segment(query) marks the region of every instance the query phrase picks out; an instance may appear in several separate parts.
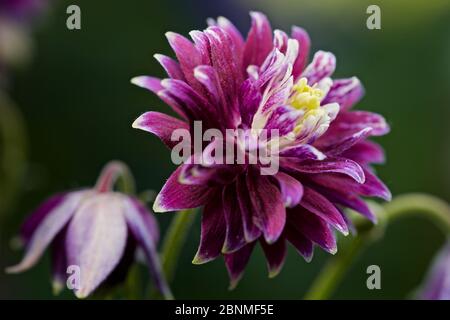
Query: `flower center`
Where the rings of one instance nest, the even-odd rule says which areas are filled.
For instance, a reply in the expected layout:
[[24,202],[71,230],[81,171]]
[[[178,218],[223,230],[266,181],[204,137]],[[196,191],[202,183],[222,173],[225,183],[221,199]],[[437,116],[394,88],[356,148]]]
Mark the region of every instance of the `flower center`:
[[303,115],[298,120],[294,130],[294,134],[298,134],[307,127],[314,127],[324,116],[326,112],[321,106],[321,100],[325,97],[325,92],[317,87],[315,83],[313,86],[308,85],[306,78],[300,78],[294,86],[292,94],[289,103],[293,108],[303,112]]

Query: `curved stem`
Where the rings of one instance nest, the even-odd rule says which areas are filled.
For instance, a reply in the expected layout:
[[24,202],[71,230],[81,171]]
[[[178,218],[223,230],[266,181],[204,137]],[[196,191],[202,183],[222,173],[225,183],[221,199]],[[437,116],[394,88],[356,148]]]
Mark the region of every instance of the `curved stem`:
[[446,234],[450,234],[450,207],[446,202],[433,196],[418,193],[416,194],[408,194],[399,196],[383,206],[375,206],[376,211],[378,216],[381,216],[382,224],[377,228],[372,225],[366,220],[359,220],[355,224],[359,234],[340,250],[338,254],[330,259],[316,279],[304,299],[326,299],[330,297],[341,281],[354,259],[363,248],[367,246],[370,242],[378,239],[380,234],[378,229],[383,227],[384,224],[405,216],[414,215],[421,213],[428,217]]
[[330,259],[322,270],[319,276],[315,280],[305,297],[306,300],[322,300],[330,297],[338,284],[344,276],[348,268],[366,243],[364,236],[359,236],[353,239],[349,239],[349,242],[335,256]]
[[423,214],[433,222],[446,234],[450,234],[450,206],[444,201],[436,197],[430,195],[418,193],[413,193],[411,194],[401,195],[397,197],[391,202],[384,205],[385,212],[389,221],[392,221],[405,216]]
[[195,209],[189,209],[178,212],[173,218],[165,236],[162,248],[161,257],[163,268],[167,281],[170,282],[173,278],[177,263],[181,250],[191,226],[193,223],[196,216]]
[[134,195],[135,193],[135,184],[133,176],[131,172],[126,164],[120,161],[115,160],[107,163],[103,169],[97,181],[95,188],[98,192],[107,192],[112,190],[116,181],[118,184],[118,188],[121,192]]

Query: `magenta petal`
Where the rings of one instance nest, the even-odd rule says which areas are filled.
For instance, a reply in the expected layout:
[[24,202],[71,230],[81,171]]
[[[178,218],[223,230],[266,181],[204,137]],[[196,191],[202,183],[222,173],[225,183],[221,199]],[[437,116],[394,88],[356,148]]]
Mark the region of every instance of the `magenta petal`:
[[67,195],[62,202],[51,210],[35,230],[27,246],[25,256],[19,264],[15,266],[7,268],[7,273],[18,273],[26,270],[33,266],[39,259],[48,245],[52,242],[55,237],[67,224],[82,200],[88,195],[89,191],[81,191],[79,192],[73,192]]
[[161,212],[174,211],[184,209],[200,207],[201,205],[205,204],[209,197],[211,190],[207,185],[186,185],[179,182],[180,173],[182,169],[181,165],[172,174],[167,181],[158,195],[154,203],[153,210],[156,212]]
[[286,248],[286,240],[282,237],[273,244],[269,245],[263,240],[260,241],[263,250],[267,261],[268,268],[269,274],[269,278],[275,277],[281,270],[283,266],[286,256],[287,251]]
[[339,103],[341,112],[349,109],[361,99],[364,94],[364,89],[361,83],[357,77],[353,77],[346,79],[341,79],[333,80],[333,83],[327,95],[324,99],[322,103],[325,104],[336,102]]
[[[268,118],[265,128],[267,130],[279,130],[279,136],[284,136],[294,131],[295,128],[298,123],[298,119],[302,117],[302,112],[288,105],[284,106],[280,106],[275,108]],[[284,98],[281,100],[285,100]]]
[[391,194],[387,187],[372,173],[367,169],[363,169],[365,174],[365,181],[363,184],[359,184],[349,177],[338,174],[325,174],[310,176],[311,181],[320,186],[334,191],[338,193],[368,196],[376,196],[389,201],[391,197]]
[[72,219],[68,227],[66,241],[67,256],[69,265],[77,265],[80,269],[81,275],[80,288],[75,291],[77,298],[85,298],[95,290],[109,275],[113,271],[120,261],[123,255],[127,238],[127,225],[122,212],[125,199],[122,195],[115,193],[102,193],[85,200],[75,214]]
[[359,163],[365,164],[376,163],[384,163],[385,159],[384,155],[384,151],[381,146],[374,142],[368,141],[360,141],[347,150],[342,154],[343,157],[348,158]]
[[266,16],[261,13],[257,12],[252,12],[250,13],[252,20],[252,25],[247,37],[247,40],[245,45],[243,61],[244,61],[244,70],[250,65],[255,65],[260,66],[263,62],[273,47],[272,38],[272,30],[269,22]]
[[295,26],[292,27],[291,36],[292,38],[297,40],[299,44],[299,53],[293,67],[293,71],[292,73],[295,79],[297,79],[303,71],[305,67],[306,63],[308,59],[311,43],[308,33],[302,28]]
[[336,156],[341,154],[350,148],[357,143],[367,138],[373,130],[369,127],[368,127],[349,135],[351,136],[344,137],[340,140],[338,140],[326,147],[323,151],[329,156]]
[[364,184],[359,185],[361,194],[365,196],[374,196],[379,197],[387,201],[390,201],[392,197],[391,193],[385,184],[374,174],[367,169],[364,170],[366,179]]
[[289,242],[293,245],[301,256],[308,262],[312,261],[313,253],[313,248],[314,250],[313,242],[305,237],[301,232],[292,227],[287,227],[286,230],[286,237]]
[[149,90],[156,94],[158,94],[159,91],[163,89],[162,85],[161,84],[161,79],[149,76],[139,76],[131,79],[131,83],[142,88]]
[[324,160],[326,157],[326,155],[316,148],[310,145],[306,144],[300,144],[302,145],[298,145],[288,148],[284,149],[280,152],[280,156],[285,157],[289,157],[294,158],[301,161],[304,160]]
[[223,193],[223,210],[225,218],[226,226],[226,232],[225,241],[222,249],[222,253],[231,253],[236,251],[242,248],[246,243],[243,227],[243,220],[238,201],[237,197],[236,188],[235,184],[230,184],[224,188]]
[[196,254],[192,262],[195,264],[203,264],[215,259],[220,254],[225,241],[226,225],[224,217],[222,202],[222,196],[221,192],[217,192],[205,205],[202,215],[201,226],[201,234],[200,243]]
[[314,84],[318,82],[323,79],[332,75],[335,69],[336,63],[336,59],[334,55],[330,52],[319,51],[315,53],[315,54],[311,63],[306,67],[301,76],[307,78],[309,84]]
[[303,186],[298,180],[287,174],[282,172],[278,172],[274,177],[278,182],[283,199],[284,203],[286,207],[294,207],[299,203],[302,198],[303,194]]
[[235,50],[237,56],[239,57],[241,56],[244,49],[244,47],[245,43],[241,33],[239,31],[229,20],[223,17],[218,17],[217,20],[217,25],[221,28],[227,32],[227,33],[231,38],[234,44],[234,52]]
[[210,104],[207,100],[200,95],[190,86],[183,81],[171,79],[164,79],[161,83],[165,89],[159,95],[163,93],[172,100],[176,102],[186,116],[191,120],[200,120],[204,122],[204,126],[210,128],[216,128],[218,123],[217,116],[216,118],[217,111],[215,107]]
[[170,78],[181,80],[185,81],[185,78],[180,66],[177,61],[171,58],[161,54],[155,54],[154,57],[162,66],[165,70],[167,74]]
[[304,195],[300,205],[309,211],[315,214],[319,217],[342,233],[346,235],[348,234],[348,228],[344,219],[341,214],[335,206],[322,195],[311,188],[305,187],[304,190]]
[[254,116],[258,108],[262,98],[262,96],[259,89],[256,85],[254,79],[246,79],[241,86],[239,95],[240,101],[239,105],[240,111],[241,116],[243,124],[250,127],[253,120],[253,116]]
[[377,218],[365,201],[362,200],[359,196],[355,194],[350,192],[346,192],[346,190],[325,190],[321,189],[321,193],[326,196],[329,200],[333,202],[344,206],[354,210],[360,213],[370,220],[371,222],[375,223],[377,222]]
[[300,232],[306,237],[317,244],[326,251],[333,254],[337,252],[337,248],[336,241],[334,234],[329,227],[327,223],[316,215],[298,206],[290,210],[288,218],[289,224],[293,226],[296,230]]
[[221,126],[225,129],[230,128],[234,128],[236,121],[236,112],[230,110],[230,103],[228,102],[223,90],[219,77],[215,69],[210,66],[202,65],[195,68],[194,75],[196,78],[204,87],[210,102],[217,109],[213,112],[216,114],[220,114],[224,116],[224,121],[220,122]]
[[331,141],[341,140],[343,137],[347,137],[366,128],[370,128],[373,130],[369,133],[373,136],[380,136],[388,133],[390,129],[384,118],[380,115],[375,113],[363,111],[354,111],[350,112],[341,112],[331,124],[329,129],[321,139],[328,139]]
[[228,272],[230,279],[230,290],[235,288],[242,277],[243,273],[248,262],[251,254],[254,247],[255,242],[248,244],[239,250],[233,253],[224,255],[225,262]]
[[344,174],[350,177],[359,183],[364,183],[365,178],[363,169],[359,164],[354,161],[348,159],[340,158],[327,158],[327,159],[320,161],[307,160],[300,163],[295,163],[282,160],[281,162],[283,167],[287,169],[304,173],[317,174],[329,172],[332,173],[339,173]]
[[237,189],[237,193],[240,209],[242,215],[244,231],[244,235],[247,242],[251,242],[255,240],[260,237],[261,231],[257,225],[254,222],[253,215],[254,217],[254,209],[250,198],[248,192],[245,175],[240,175],[237,179],[236,185]]
[[157,243],[156,241],[158,234],[154,234],[158,228],[155,220],[151,213],[144,207],[144,205],[135,199],[124,199],[125,213],[125,217],[127,225],[130,229],[131,232],[143,250],[151,273],[156,286],[160,292],[164,294],[165,297],[169,297],[172,295],[169,287],[166,282],[156,247]]
[[160,138],[163,143],[170,148],[172,148],[180,142],[178,141],[172,141],[171,137],[173,132],[178,129],[183,129],[189,131],[189,125],[183,121],[162,113],[156,112],[146,112],[134,121],[132,127],[138,129],[144,130],[153,134]]
[[280,236],[286,223],[286,212],[281,194],[277,187],[271,182],[267,176],[260,175],[257,168],[250,168],[247,177],[247,186],[254,210],[254,222],[263,232],[266,241],[270,244],[275,242]]
[[229,109],[231,111],[233,107],[234,101],[236,98],[239,87],[243,80],[242,77],[240,62],[236,58],[233,51],[233,42],[226,32],[224,32],[221,28],[213,26],[208,28],[205,33],[209,40],[211,63],[214,69],[216,70],[220,84],[226,97]]
[[194,68],[199,65],[203,64],[202,57],[201,53],[197,49],[191,41],[179,34],[171,32],[167,32],[166,37],[168,40],[170,45],[175,53],[181,68],[183,72],[187,82],[195,87],[196,83],[193,73]]

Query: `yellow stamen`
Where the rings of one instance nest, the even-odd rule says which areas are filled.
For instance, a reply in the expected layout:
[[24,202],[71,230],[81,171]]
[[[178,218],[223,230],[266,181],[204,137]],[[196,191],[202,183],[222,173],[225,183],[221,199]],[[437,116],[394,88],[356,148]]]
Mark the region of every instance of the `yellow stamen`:
[[312,86],[308,86],[306,78],[301,78],[296,83],[293,88],[293,93],[290,99],[290,105],[295,108],[304,112],[304,115],[299,120],[297,125],[294,130],[294,133],[299,133],[303,128],[305,123],[308,119],[310,120],[314,119],[310,117],[320,118],[323,116],[325,111],[320,107],[320,102],[324,97],[325,93],[320,89],[316,87],[316,84]]

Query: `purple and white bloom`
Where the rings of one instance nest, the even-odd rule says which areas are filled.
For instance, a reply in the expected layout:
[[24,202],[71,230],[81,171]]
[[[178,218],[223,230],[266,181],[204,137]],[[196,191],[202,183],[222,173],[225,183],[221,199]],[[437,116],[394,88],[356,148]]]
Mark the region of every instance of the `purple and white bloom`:
[[80,272],[79,287],[74,292],[78,298],[85,298],[102,284],[114,284],[124,279],[129,268],[134,259],[135,250],[140,247],[144,253],[154,281],[159,290],[167,297],[172,296],[163,276],[156,248],[159,236],[159,230],[157,222],[153,216],[139,200],[132,196],[113,191],[113,186],[123,165],[117,162],[111,162],[105,168],[99,178],[95,188],[68,192],[55,195],[43,203],[23,224],[20,236],[26,245],[26,254],[20,263],[7,269],[8,273],[19,273],[29,269],[37,263],[47,247],[51,247],[53,283],[55,291],[61,290],[66,284],[68,266],[76,266]]
[[[203,206],[200,246],[192,263],[203,264],[223,254],[233,288],[240,279],[255,244],[259,242],[265,252],[271,278],[279,272],[284,262],[287,242],[294,246],[307,261],[311,260],[315,244],[333,254],[337,251],[334,229],[346,235],[349,229],[349,222],[342,209],[347,207],[356,210],[372,221],[377,219],[362,198],[374,196],[389,200],[391,196],[389,190],[372,172],[370,164],[384,162],[384,151],[367,137],[385,135],[390,129],[381,115],[363,111],[350,111],[351,107],[362,98],[364,90],[358,78],[330,79],[335,69],[336,59],[332,52],[318,51],[307,65],[311,40],[304,29],[294,26],[290,35],[280,30],[273,31],[266,16],[257,12],[251,12],[252,24],[246,40],[230,21],[222,17],[208,21],[210,26],[204,31],[190,31],[191,40],[170,31],[166,35],[178,61],[159,53],[154,56],[167,72],[167,79],[144,76],[134,78],[132,82],[155,93],[178,114],[179,118],[156,112],[146,112],[134,122],[133,127],[154,133],[171,149],[178,143],[171,140],[172,131],[182,128],[192,130],[194,121],[201,121],[204,129],[213,128],[220,130],[240,129],[252,136],[257,135],[260,129],[275,129],[279,130],[278,151],[280,165],[279,172],[272,176],[262,175],[259,164],[221,165],[200,165],[189,162],[182,164],[169,178],[158,195],[153,208],[156,213]],[[213,140],[204,150],[218,142]]]
[[450,300],[450,240],[441,250],[434,260],[431,267],[422,289],[420,291],[418,298],[425,300]]

